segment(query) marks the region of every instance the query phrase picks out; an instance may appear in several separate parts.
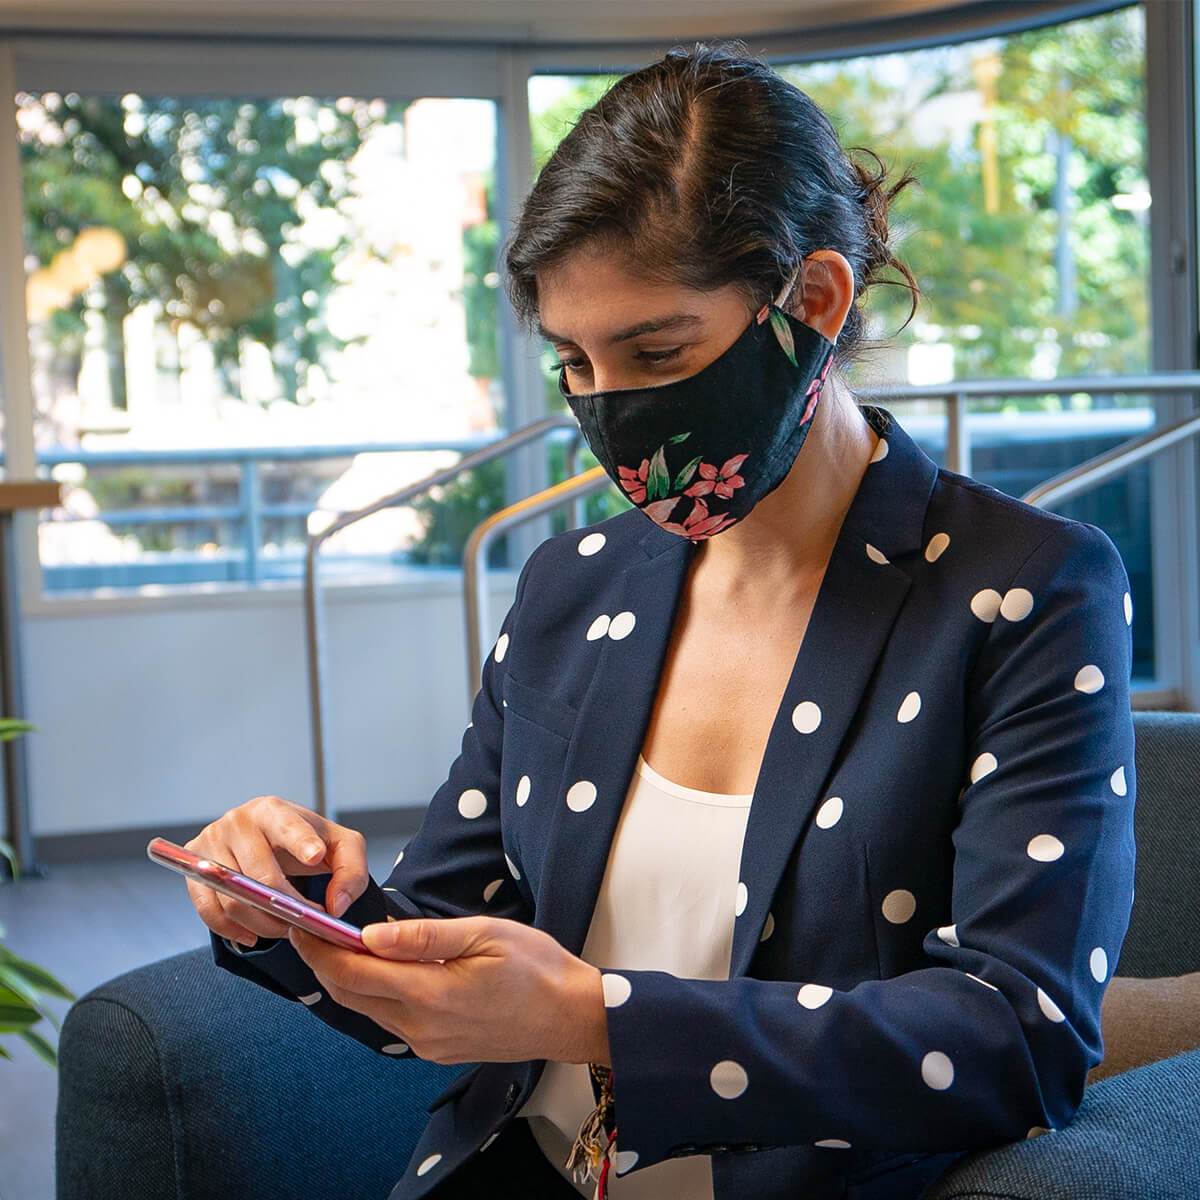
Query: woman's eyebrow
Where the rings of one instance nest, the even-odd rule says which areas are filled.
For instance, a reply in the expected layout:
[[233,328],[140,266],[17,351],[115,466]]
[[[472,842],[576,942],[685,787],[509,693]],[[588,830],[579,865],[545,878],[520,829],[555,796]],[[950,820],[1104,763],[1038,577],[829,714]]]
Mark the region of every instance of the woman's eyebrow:
[[[647,320],[617,332],[610,337],[610,342],[616,344],[645,334],[693,327],[702,324],[702,318],[694,314],[681,313],[665,317]],[[574,344],[569,337],[547,330],[539,321],[538,326],[539,334],[548,341],[557,345]]]

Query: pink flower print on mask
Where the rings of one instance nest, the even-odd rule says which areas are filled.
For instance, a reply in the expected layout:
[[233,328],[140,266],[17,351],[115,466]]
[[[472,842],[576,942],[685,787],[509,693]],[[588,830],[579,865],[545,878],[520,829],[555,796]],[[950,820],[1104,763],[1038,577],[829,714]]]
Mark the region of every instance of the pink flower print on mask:
[[714,535],[735,522],[736,518],[726,514],[710,514],[704,500],[696,499],[687,515],[682,522],[670,520],[679,504],[678,498],[652,502],[641,510],[667,531],[694,541],[700,540]]
[[646,489],[646,484],[649,468],[649,459],[644,459],[637,470],[618,465],[619,483],[633,504],[640,505],[645,502],[647,494]]
[[830,354],[819,376],[810,383],[806,393],[808,400],[800,424],[804,424],[812,418],[824,383],[832,365],[834,356]]
[[685,490],[684,495],[697,498],[712,493],[719,497],[727,499],[731,498],[735,489],[744,486],[744,478],[736,473],[749,455],[741,454],[728,459],[719,469],[711,464],[701,464],[698,469],[700,479],[690,487]]

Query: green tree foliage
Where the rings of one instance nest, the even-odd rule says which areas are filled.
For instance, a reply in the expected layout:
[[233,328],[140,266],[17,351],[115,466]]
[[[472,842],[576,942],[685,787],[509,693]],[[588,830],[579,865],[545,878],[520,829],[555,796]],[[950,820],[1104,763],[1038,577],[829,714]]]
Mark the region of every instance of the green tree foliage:
[[[171,322],[189,322],[207,336],[221,369],[236,372],[239,338],[250,338],[269,347],[284,397],[297,401],[307,370],[325,350],[344,347],[325,327],[321,311],[345,244],[309,247],[290,237],[309,213],[335,205],[346,193],[344,166],[359,148],[367,128],[382,115],[364,101],[295,99],[190,101],[171,97],[47,95],[17,97],[24,119],[21,149],[27,244],[37,263],[46,266],[85,229],[101,225],[121,234],[129,254],[124,266],[104,276],[104,317],[110,333],[110,378],[117,408],[124,402],[122,320],[135,305],[156,301]],[[47,336],[78,365],[82,347],[84,299],[80,296],[48,321]],[[404,104],[385,105],[384,120],[401,119]]]

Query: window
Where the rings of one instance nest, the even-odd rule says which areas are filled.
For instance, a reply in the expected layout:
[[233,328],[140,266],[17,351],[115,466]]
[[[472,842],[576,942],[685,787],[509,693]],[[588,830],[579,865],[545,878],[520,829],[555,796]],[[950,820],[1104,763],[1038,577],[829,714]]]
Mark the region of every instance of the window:
[[[428,473],[494,432],[503,409],[497,349],[496,225],[492,208],[497,112],[493,100],[293,96],[198,99],[134,93],[118,96],[41,91],[16,96],[25,207],[27,292],[38,457],[64,485],[64,506],[41,523],[39,545],[46,590],[289,577],[299,573],[311,510],[352,510]],[[367,519],[329,541],[329,564],[436,561],[440,546],[429,513],[397,508]]]

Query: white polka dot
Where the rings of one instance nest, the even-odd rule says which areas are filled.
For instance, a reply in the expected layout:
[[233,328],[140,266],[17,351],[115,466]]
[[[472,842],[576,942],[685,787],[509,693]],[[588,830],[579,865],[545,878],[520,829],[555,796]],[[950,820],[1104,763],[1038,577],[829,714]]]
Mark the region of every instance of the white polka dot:
[[942,1091],[948,1089],[954,1081],[954,1065],[947,1055],[939,1051],[931,1051],[923,1057],[921,1067],[922,1080],[932,1089]]
[[797,997],[798,1002],[807,1009],[814,1010],[823,1006],[833,996],[833,989],[827,986],[812,984],[805,984],[799,990]]
[[967,977],[981,984],[990,990],[996,991],[1000,990],[996,986],[976,975],[969,973],[965,973]]
[[880,438],[869,461],[873,464],[881,461],[886,458],[889,451],[889,445],[886,439]]
[[953,924],[937,928],[937,935],[940,940],[951,947],[959,947],[960,943],[958,937],[956,924]]
[[1037,1000],[1039,1007],[1046,1018],[1055,1023],[1062,1023],[1065,1019],[1065,1014],[1043,989],[1037,988]]
[[519,781],[516,789],[515,800],[517,806],[522,807],[526,804],[529,798],[531,790],[531,781],[529,775],[523,775]]
[[458,801],[458,810],[463,817],[469,819],[479,818],[487,809],[487,799],[483,792],[477,789],[468,789],[461,794]]
[[866,554],[870,560],[881,565],[887,565],[889,561],[885,555],[874,546],[869,543],[865,545]]
[[485,888],[483,892],[483,899],[485,903],[489,903],[503,883],[503,879],[497,879],[490,882]]
[[1089,966],[1094,979],[1100,983],[1104,982],[1108,974],[1108,959],[1105,950],[1098,946],[1091,953],[1089,959]]
[[830,797],[820,807],[815,818],[816,823],[819,828],[828,829],[836,825],[842,817],[844,810],[844,804],[841,797]]
[[305,1006],[312,1006],[319,1002],[322,998],[322,994],[319,990],[306,995],[299,996],[298,998]]
[[607,614],[601,614],[595,618],[589,627],[586,633],[586,639],[589,641],[599,640],[607,635],[609,631],[611,620]]
[[397,855],[394,861],[393,869],[400,864],[404,856],[404,850],[401,850]]
[[509,635],[505,633],[500,635],[495,647],[494,654],[495,661],[498,663],[502,662],[506,654],[509,644]]
[[606,543],[606,537],[603,533],[593,532],[580,540],[577,547],[578,553],[583,556],[591,556],[599,552]]
[[814,732],[820,724],[822,715],[819,706],[811,701],[803,701],[794,708],[792,715],[792,724],[797,731],[803,734],[808,734]]
[[1014,588],[1006,592],[1002,600],[999,612],[1002,617],[1011,622],[1018,622],[1025,619],[1033,609],[1034,601],[1032,594],[1028,590],[1021,588]]
[[748,1086],[748,1077],[743,1067],[733,1060],[723,1060],[715,1065],[710,1074],[710,1083],[715,1093],[723,1099],[735,1099],[744,1093]]
[[416,1173],[417,1176],[422,1176],[426,1174],[436,1166],[442,1159],[442,1155],[438,1153],[426,1158],[418,1167]]
[[773,934],[775,929],[775,920],[772,913],[768,912],[762,931],[759,938],[760,942],[764,942],[770,938]]
[[735,916],[740,916],[745,911],[748,901],[748,890],[744,882],[739,881],[736,892],[734,908],[735,912]]
[[520,880],[521,876],[520,872],[509,856],[505,854],[505,860],[511,875],[514,880]]
[[1110,787],[1115,794],[1122,797],[1126,796],[1128,789],[1126,775],[1123,764],[1114,771],[1110,778]]
[[1093,664],[1089,664],[1078,671],[1074,680],[1074,686],[1076,690],[1086,694],[1096,693],[1103,688],[1105,680],[1102,672],[1099,667]]
[[851,1143],[843,1139],[832,1138],[820,1140],[813,1144],[819,1148],[844,1149],[851,1149]]
[[591,781],[581,780],[571,786],[566,795],[566,803],[573,812],[583,812],[590,808],[594,803],[597,797],[597,789]]
[[486,1141],[481,1146],[479,1152],[481,1153],[487,1150],[496,1140],[499,1137],[500,1131],[496,1131],[488,1137]]
[[629,611],[625,611],[615,615],[612,619],[607,635],[613,640],[624,640],[634,629],[636,622],[635,614]]
[[1124,612],[1127,625],[1131,625],[1133,618],[1133,604],[1131,596],[1129,592],[1125,592],[1123,599]]
[[612,1008],[618,1007],[626,1002],[631,994],[631,985],[627,978],[618,974],[602,974],[602,985],[605,1008]]
[[1040,862],[1052,862],[1061,858],[1065,850],[1064,844],[1055,836],[1047,834],[1040,834],[1031,839],[1027,846],[1027,853],[1030,858]]
[[916,906],[915,896],[909,890],[897,889],[889,893],[885,898],[882,905],[882,912],[885,919],[894,924],[902,924],[911,919],[915,912]]
[[381,1048],[381,1052],[388,1055],[402,1055],[408,1053],[410,1049],[407,1043],[401,1042],[396,1042],[385,1045]]
[[637,1151],[628,1150],[624,1151],[618,1151],[615,1156],[614,1167],[618,1175],[624,1174],[633,1169],[637,1162],[639,1157]]
[[897,713],[897,722],[902,723],[909,723],[914,720],[921,710],[921,698],[918,692],[912,690],[905,697]]
[[992,773],[999,766],[996,758],[991,752],[986,752],[979,755],[972,764],[970,771],[970,783],[975,783]]
[[1000,593],[993,589],[984,589],[974,594],[970,602],[970,609],[977,618],[987,623],[993,623],[999,614],[1003,599]]
[[928,562],[933,563],[941,556],[951,543],[949,535],[940,531],[931,538],[925,550],[925,557]]

